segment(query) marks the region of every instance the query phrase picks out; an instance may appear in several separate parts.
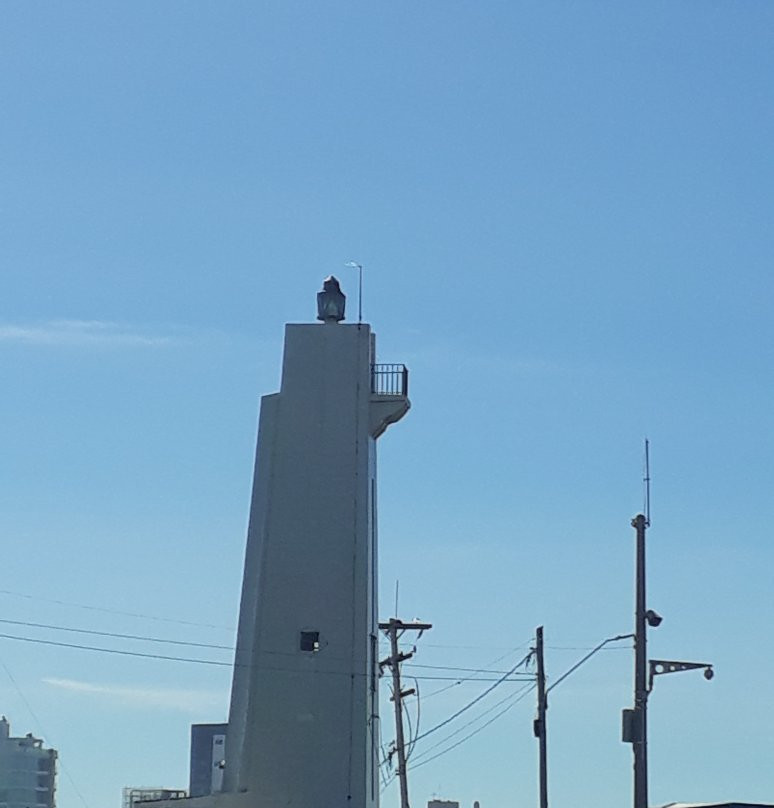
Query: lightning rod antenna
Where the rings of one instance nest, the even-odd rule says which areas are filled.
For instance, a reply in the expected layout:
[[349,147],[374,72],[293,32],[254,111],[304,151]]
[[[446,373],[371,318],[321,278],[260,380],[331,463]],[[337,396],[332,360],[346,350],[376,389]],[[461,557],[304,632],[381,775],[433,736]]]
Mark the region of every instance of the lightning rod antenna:
[[358,324],[362,324],[362,304],[363,282],[363,265],[354,261],[349,261],[344,265],[358,270]]
[[646,525],[649,527],[651,523],[650,512],[650,485],[651,481],[650,472],[649,449],[649,440],[645,437],[644,446],[644,476],[643,480],[644,486],[644,510]]

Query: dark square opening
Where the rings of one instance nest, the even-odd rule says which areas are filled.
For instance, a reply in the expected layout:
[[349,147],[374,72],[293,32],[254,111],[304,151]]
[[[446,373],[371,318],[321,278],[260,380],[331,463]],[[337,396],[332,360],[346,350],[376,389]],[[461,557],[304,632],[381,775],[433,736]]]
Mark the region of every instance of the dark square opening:
[[309,652],[313,653],[320,650],[319,631],[300,631],[300,650],[304,652]]

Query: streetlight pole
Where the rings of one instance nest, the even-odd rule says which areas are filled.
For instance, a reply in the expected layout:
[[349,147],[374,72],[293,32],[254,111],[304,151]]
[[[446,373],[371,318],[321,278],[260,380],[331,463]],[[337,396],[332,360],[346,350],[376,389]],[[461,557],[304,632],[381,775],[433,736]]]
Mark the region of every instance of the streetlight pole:
[[636,531],[636,594],[635,629],[634,714],[634,732],[632,741],[634,760],[634,808],[648,808],[647,739],[647,621],[646,598],[646,555],[645,551],[647,520],[643,514],[638,514],[631,522]]
[[646,529],[651,524],[647,516],[639,514],[631,521],[636,533],[636,593],[634,646],[635,650],[634,693],[634,708],[623,710],[623,741],[632,744],[634,760],[633,772],[634,786],[633,802],[634,808],[648,808],[648,733],[647,710],[648,698],[653,686],[653,679],[656,675],[703,668],[705,678],[709,680],[714,676],[712,663],[702,663],[647,659],[647,628],[661,625],[662,617],[652,610],[646,608]]

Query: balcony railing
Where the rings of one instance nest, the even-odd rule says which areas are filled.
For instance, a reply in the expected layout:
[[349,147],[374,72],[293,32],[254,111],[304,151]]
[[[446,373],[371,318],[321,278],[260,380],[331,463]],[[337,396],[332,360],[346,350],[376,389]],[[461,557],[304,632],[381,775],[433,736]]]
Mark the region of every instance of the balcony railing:
[[375,395],[408,397],[408,368],[402,364],[372,364],[371,392]]

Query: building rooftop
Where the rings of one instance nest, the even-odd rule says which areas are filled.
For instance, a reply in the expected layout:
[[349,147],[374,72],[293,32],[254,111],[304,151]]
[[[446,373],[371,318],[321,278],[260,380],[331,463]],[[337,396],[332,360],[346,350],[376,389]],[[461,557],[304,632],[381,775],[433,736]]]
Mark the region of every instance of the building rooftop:
[[774,808],[774,805],[769,804],[738,802],[718,802],[714,803],[668,803],[660,808]]

